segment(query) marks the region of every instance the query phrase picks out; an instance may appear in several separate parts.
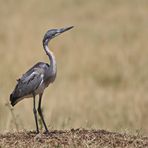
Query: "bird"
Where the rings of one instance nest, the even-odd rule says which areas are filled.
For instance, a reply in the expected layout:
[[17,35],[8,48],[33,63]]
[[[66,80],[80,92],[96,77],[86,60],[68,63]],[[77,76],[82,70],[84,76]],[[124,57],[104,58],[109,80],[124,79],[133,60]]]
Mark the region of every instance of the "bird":
[[[36,128],[36,133],[39,133],[38,119],[37,114],[37,110],[45,129],[45,133],[49,133],[49,131],[45,122],[41,107],[41,103],[43,94],[46,87],[47,88],[51,82],[52,83],[53,83],[56,77],[57,71],[56,61],[55,57],[53,53],[49,48],[48,45],[49,41],[59,35],[73,28],[75,26],[69,26],[71,27],[66,27],[58,29],[51,29],[46,32],[43,38],[42,44],[43,42],[43,48],[49,59],[50,63],[50,64],[42,62],[39,62],[36,64],[31,68],[24,74],[20,77],[22,78],[17,79],[17,83],[14,89],[10,95],[10,102],[13,107],[19,102],[25,98],[28,98],[33,97],[33,111],[35,120]],[[39,96],[38,107],[36,110],[36,98],[37,94]]]

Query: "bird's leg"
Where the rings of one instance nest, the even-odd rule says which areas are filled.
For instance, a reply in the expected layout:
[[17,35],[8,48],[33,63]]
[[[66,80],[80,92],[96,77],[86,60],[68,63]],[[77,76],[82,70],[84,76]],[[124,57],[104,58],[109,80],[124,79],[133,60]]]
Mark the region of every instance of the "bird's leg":
[[45,133],[49,133],[49,132],[44,119],[41,108],[41,104],[42,98],[43,93],[39,94],[39,101],[38,108],[38,112],[40,116],[46,131],[45,132]]
[[36,132],[39,133],[38,123],[37,118],[37,114],[35,102],[35,95],[33,93],[33,111],[35,119],[36,127]]

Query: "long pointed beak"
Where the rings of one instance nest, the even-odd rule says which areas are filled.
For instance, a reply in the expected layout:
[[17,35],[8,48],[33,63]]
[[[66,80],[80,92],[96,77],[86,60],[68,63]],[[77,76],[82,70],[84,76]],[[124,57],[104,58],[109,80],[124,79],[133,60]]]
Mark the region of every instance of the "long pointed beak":
[[57,35],[58,35],[73,28],[75,26],[71,26],[69,27],[58,29],[57,30]]

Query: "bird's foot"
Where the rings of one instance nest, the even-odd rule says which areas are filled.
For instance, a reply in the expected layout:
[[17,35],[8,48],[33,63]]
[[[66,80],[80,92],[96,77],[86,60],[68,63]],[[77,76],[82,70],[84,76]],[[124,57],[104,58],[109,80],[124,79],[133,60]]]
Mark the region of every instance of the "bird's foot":
[[48,135],[50,135],[50,132],[47,130],[43,132],[43,134]]
[[36,130],[36,134],[39,134],[39,130]]

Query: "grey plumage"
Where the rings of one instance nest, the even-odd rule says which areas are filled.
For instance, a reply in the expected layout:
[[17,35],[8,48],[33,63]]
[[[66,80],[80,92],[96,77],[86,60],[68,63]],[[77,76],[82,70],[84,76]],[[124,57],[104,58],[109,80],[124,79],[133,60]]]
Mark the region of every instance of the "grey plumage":
[[24,98],[33,96],[32,95],[32,93],[38,94],[37,89],[42,83],[46,84],[46,86],[51,82],[50,79],[54,79],[55,78],[54,75],[51,75],[50,77],[50,65],[46,64],[48,63],[39,62],[26,72],[21,78],[17,80],[18,82],[13,92],[10,97],[10,100],[13,107],[17,102],[18,102]]
[[43,93],[45,88],[51,83],[55,81],[57,71],[56,68],[56,61],[53,53],[49,50],[48,45],[49,41],[53,38],[62,33],[72,28],[73,28],[73,26],[65,28],[48,30],[44,36],[43,41],[43,46],[45,51],[48,56],[50,61],[50,66],[48,63],[40,62],[36,64],[25,73],[21,78],[17,80],[17,84],[13,92],[11,93],[10,98],[11,105],[13,106],[18,103],[18,102],[24,98],[33,97],[34,102],[34,106],[33,110],[35,118],[36,126],[36,132],[39,133],[37,118],[37,116],[35,104],[35,96],[38,95],[39,95],[39,100],[38,111],[44,125],[46,132],[48,132],[48,129],[44,120],[41,109],[41,102]]

